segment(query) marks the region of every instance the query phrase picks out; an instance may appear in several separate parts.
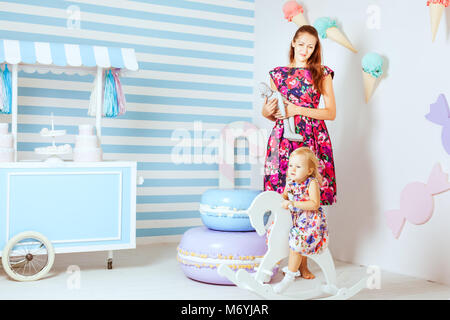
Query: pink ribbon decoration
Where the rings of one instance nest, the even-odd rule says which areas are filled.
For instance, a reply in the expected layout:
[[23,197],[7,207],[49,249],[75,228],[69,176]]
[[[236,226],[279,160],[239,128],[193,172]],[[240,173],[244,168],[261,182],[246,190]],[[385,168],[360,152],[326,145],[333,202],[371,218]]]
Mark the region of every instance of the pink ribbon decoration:
[[112,72],[113,78],[114,78],[117,96],[118,108],[119,106],[119,111],[118,115],[122,115],[125,114],[126,110],[126,102],[124,93],[119,79],[119,75],[118,74],[120,69],[113,69]]
[[424,224],[432,217],[434,204],[433,203],[433,195],[435,195],[450,190],[450,185],[447,174],[442,171],[440,165],[436,164],[433,168],[428,180],[426,184],[419,182],[412,182],[405,187],[401,193],[400,202],[400,210],[391,210],[386,212],[387,224],[392,231],[395,238],[399,237],[406,220],[413,224],[418,225]]

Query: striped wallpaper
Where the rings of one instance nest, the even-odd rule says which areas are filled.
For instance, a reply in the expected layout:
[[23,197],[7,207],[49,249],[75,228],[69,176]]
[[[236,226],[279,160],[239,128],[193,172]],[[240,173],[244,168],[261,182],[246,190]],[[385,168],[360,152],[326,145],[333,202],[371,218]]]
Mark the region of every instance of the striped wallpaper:
[[[121,78],[127,101],[127,114],[114,119],[103,118],[102,142],[105,160],[137,160],[139,174],[145,178],[145,183],[137,188],[137,243],[177,241],[188,228],[202,224],[198,210],[201,194],[209,188],[218,187],[218,164],[202,162],[201,153],[214,151],[220,129],[232,121],[252,121],[254,52],[255,0],[136,0],[132,1],[112,0],[44,0],[40,1],[17,0],[13,1],[0,1],[0,39],[9,39],[125,47],[135,48],[140,70],[134,75]],[[93,86],[94,76],[44,74],[19,72],[18,111],[18,141],[19,159],[36,159],[34,148],[48,145],[50,141],[43,141],[39,134],[43,126],[48,126],[50,112],[54,112],[56,129],[66,129],[68,134],[56,142],[74,144],[74,137],[78,132],[77,125],[85,123],[95,124],[95,119],[87,115],[90,92]],[[180,138],[189,136],[193,139],[186,149],[192,157],[192,163],[174,164],[171,154],[180,143]],[[236,164],[236,187],[250,187],[250,163]],[[245,141],[240,140],[236,149],[241,161],[248,153]],[[10,122],[10,115],[0,115],[0,122]]]

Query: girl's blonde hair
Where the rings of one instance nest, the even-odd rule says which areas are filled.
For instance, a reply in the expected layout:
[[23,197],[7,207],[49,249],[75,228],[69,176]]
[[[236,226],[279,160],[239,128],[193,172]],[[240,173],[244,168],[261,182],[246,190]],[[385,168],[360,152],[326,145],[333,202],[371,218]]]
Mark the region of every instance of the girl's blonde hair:
[[322,177],[319,172],[319,169],[321,166],[318,159],[313,151],[308,147],[301,147],[296,149],[290,154],[290,158],[294,156],[303,155],[307,157],[309,168],[310,168],[314,169],[311,175],[312,176],[318,180],[320,186],[322,183]]

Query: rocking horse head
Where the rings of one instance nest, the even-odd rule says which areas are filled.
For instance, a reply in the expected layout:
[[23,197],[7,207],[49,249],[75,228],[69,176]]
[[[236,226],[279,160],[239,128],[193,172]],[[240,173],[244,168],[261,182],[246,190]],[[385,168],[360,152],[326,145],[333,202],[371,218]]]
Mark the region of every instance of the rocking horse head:
[[278,193],[274,191],[265,191],[256,196],[248,210],[248,214],[252,225],[260,236],[264,235],[266,233],[264,217],[267,212],[270,211],[274,212],[281,208],[282,196]]

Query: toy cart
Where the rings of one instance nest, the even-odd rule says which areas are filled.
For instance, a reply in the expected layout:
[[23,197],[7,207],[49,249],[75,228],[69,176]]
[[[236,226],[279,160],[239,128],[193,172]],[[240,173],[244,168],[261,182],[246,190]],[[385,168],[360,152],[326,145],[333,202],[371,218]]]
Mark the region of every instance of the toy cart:
[[124,71],[136,71],[138,67],[134,49],[54,43],[34,42],[10,40],[0,40],[0,65],[7,64],[11,70],[11,130],[14,142],[14,162],[0,163],[0,249],[2,249],[2,264],[5,271],[11,278],[21,281],[35,280],[43,277],[52,267],[56,253],[99,251],[108,251],[107,268],[112,269],[113,250],[135,248],[136,230],[136,162],[118,161],[86,162],[17,162],[17,123],[18,71],[46,73],[44,72],[90,74],[95,74],[96,134],[101,144],[101,131],[103,76],[103,70],[111,68],[120,68],[122,75]]
[[136,162],[127,162],[105,161],[87,163],[65,162],[58,164],[44,162],[12,163],[0,163],[0,226],[0,248],[3,248],[2,261],[5,272],[14,279],[24,281],[37,279],[45,275],[52,266],[55,253],[99,251],[110,251],[107,262],[108,269],[112,268],[112,250],[135,248],[136,216]]

